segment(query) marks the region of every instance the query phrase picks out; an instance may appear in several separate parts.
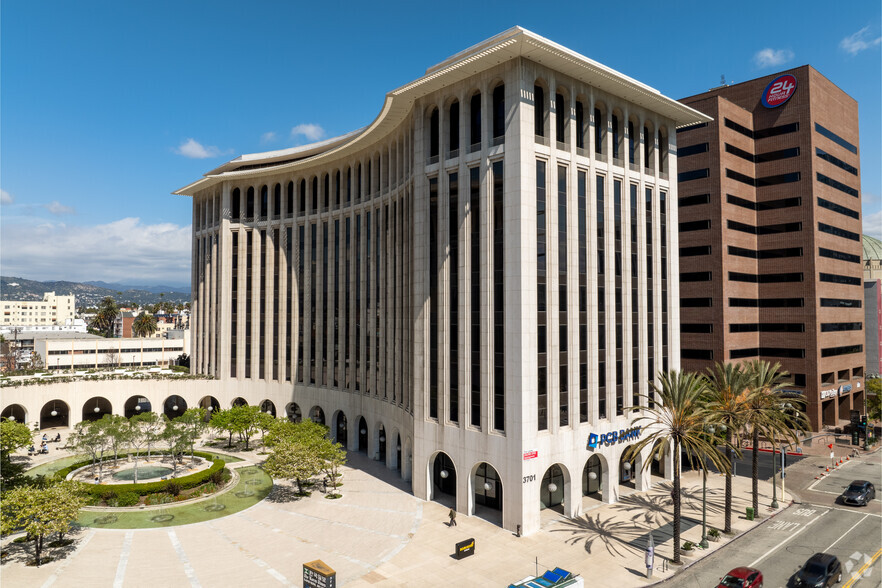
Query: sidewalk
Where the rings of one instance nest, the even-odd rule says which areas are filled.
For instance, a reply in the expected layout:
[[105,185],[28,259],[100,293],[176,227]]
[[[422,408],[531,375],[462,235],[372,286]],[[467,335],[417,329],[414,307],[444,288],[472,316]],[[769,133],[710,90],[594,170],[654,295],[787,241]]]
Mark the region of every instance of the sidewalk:
[[[36,569],[23,566],[24,558],[16,553],[2,561],[3,584],[19,586],[81,586],[85,584],[137,586],[301,586],[302,564],[319,558],[337,571],[338,586],[373,586],[506,585],[536,572],[557,566],[586,577],[586,585],[644,586],[672,576],[675,569],[662,570],[672,554],[670,484],[662,484],[647,493],[631,493],[615,505],[599,505],[572,521],[553,511],[543,511],[543,529],[529,537],[519,537],[480,517],[457,516],[457,528],[447,527],[447,506],[415,499],[395,472],[361,454],[351,454],[343,476],[342,499],[326,501],[320,491],[305,499],[291,500],[285,483],[256,506],[221,519],[184,526],[138,530],[86,529],[73,534],[76,544],[60,558]],[[701,541],[701,477],[691,471],[683,476],[683,541]],[[745,507],[750,505],[750,478],[733,479],[733,528],[737,535],[759,525],[744,518]],[[708,476],[708,526],[722,528],[724,476]],[[656,548],[655,573],[651,580],[645,578],[644,551],[651,531]],[[463,560],[453,560],[454,543],[469,538],[476,539],[476,554]],[[765,519],[775,513],[769,510],[771,485],[760,481],[760,515]],[[687,562],[726,545],[731,539],[727,537],[683,561]],[[253,454],[237,453],[249,461],[263,458]],[[788,504],[778,496],[781,508]],[[3,541],[4,551],[12,538]]]

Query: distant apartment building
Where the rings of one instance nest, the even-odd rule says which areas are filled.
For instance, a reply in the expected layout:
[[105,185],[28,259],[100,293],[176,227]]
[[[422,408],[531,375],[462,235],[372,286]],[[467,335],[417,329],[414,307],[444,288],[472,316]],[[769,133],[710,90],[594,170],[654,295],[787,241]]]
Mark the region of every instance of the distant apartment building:
[[56,296],[54,292],[46,292],[41,301],[16,301],[6,300],[0,301],[0,307],[2,307],[2,320],[0,320],[0,326],[32,326],[64,324],[68,320],[75,319],[75,295]]
[[130,310],[121,310],[118,316],[114,318],[113,329],[113,336],[117,338],[132,338],[134,335],[132,329],[134,321],[137,316],[137,312]]
[[712,117],[713,121],[678,128],[681,355],[683,369],[702,371],[717,362],[759,359],[780,363],[790,374],[792,392],[804,395],[812,427],[816,430],[849,418],[849,411],[863,405],[865,349],[862,279],[858,107],[857,102],[808,65],[735,85],[723,86],[680,101]]

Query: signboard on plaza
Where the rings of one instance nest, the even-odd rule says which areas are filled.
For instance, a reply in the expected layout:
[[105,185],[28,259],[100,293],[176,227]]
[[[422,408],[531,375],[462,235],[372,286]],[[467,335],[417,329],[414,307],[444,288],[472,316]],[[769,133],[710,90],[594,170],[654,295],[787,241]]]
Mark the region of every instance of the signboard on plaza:
[[303,588],[336,588],[336,572],[321,560],[317,560],[303,564]]

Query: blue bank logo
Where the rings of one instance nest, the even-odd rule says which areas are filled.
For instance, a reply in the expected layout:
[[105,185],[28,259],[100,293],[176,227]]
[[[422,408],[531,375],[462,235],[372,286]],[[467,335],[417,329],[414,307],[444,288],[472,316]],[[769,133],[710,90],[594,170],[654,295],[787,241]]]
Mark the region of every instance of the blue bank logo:
[[641,436],[641,427],[630,427],[632,428],[601,434],[590,433],[588,439],[587,445],[589,449],[595,449],[598,447],[609,446],[624,442],[636,440]]

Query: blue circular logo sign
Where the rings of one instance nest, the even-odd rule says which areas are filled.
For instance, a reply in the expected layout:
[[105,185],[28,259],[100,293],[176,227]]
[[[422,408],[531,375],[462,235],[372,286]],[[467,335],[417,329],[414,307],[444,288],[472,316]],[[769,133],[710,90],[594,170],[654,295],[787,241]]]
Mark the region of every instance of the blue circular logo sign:
[[774,79],[765,89],[762,96],[762,104],[767,108],[774,108],[782,105],[788,101],[795,92],[797,84],[796,78],[793,75],[785,74]]

